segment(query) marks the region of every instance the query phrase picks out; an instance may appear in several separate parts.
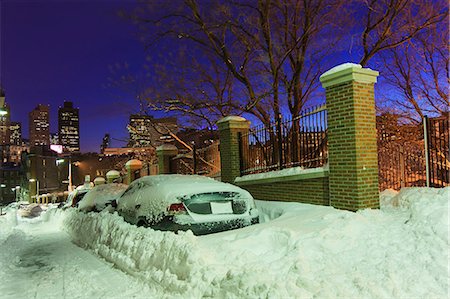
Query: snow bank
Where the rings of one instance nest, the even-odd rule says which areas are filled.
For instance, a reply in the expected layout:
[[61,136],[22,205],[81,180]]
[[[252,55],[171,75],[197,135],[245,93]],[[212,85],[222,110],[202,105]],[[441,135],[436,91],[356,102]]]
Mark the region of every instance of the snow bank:
[[81,213],[71,209],[65,222],[65,226],[75,243],[81,246],[89,248],[121,269],[152,284],[160,285],[162,289],[167,289],[171,292],[181,294],[186,292],[196,294],[194,277],[202,266],[202,260],[195,249],[195,238],[191,232],[176,234],[169,232],[155,231],[151,229],[141,228],[125,223],[122,218],[115,213],[111,214],[107,212],[97,213]]
[[408,222],[417,229],[422,230],[427,235],[437,236],[442,240],[448,244],[448,237],[449,211],[450,187],[439,189],[414,187],[412,188],[404,188],[397,194],[391,192],[392,196],[389,201],[391,205],[398,206],[403,209],[409,211],[410,216]]
[[364,210],[357,213],[337,210],[330,207],[291,203],[257,201],[257,205],[267,221],[261,224],[221,233],[197,237],[188,232],[177,234],[136,227],[126,223],[117,214],[101,213],[81,213],[71,209],[68,214],[64,225],[76,243],[89,248],[120,268],[145,281],[162,295],[167,297],[270,298],[448,298],[449,279],[448,258],[448,231],[449,189],[414,188],[383,195],[393,204],[381,210]]
[[[39,216],[33,217],[30,218],[28,212],[26,213],[19,209],[19,205],[15,206],[9,206],[2,211],[6,214],[0,217],[0,242],[5,239],[16,230],[18,226],[26,224],[38,224],[43,223],[48,226],[62,226],[62,222],[64,218],[64,214],[61,210],[56,208],[56,205],[38,206],[39,210]],[[30,205],[26,210],[36,210],[36,204]]]

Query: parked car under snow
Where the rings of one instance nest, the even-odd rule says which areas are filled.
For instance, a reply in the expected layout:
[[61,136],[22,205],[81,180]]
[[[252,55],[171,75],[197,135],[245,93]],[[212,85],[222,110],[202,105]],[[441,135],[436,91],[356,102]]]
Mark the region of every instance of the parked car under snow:
[[118,200],[117,212],[128,222],[140,226],[148,226],[155,229],[176,231],[181,230],[191,230],[197,235],[228,230],[254,224],[259,222],[258,213],[253,199],[250,193],[236,186],[230,184],[219,182],[210,178],[193,175],[159,175],[143,177],[131,183],[127,189]]
[[78,209],[82,211],[88,212],[93,211],[99,212],[107,208],[110,212],[114,211],[117,200],[127,188],[128,186],[124,184],[110,183],[96,186],[85,194],[82,199],[78,204]]

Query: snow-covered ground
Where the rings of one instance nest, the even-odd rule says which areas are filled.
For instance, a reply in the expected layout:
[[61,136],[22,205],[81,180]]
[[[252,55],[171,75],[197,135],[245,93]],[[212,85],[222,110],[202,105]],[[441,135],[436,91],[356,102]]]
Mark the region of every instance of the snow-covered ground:
[[83,213],[76,210],[49,209],[35,219],[20,218],[14,209],[8,210],[6,215],[0,217],[0,298],[199,298],[203,297],[228,298],[449,298],[449,209],[450,187],[444,189],[408,188],[400,192],[386,191],[381,195],[382,210],[366,210],[354,213],[326,207],[301,204],[257,201],[264,223],[237,230],[198,237],[187,231],[177,234],[136,227],[126,223],[117,214],[101,213]]

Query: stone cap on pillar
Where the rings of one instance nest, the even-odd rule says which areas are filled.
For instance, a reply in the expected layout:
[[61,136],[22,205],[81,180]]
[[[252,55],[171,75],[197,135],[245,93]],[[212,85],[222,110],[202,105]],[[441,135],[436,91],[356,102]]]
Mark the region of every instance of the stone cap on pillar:
[[335,85],[341,84],[350,81],[354,81],[362,83],[376,83],[379,72],[373,70],[369,68],[362,68],[362,66],[358,64],[350,63],[345,63],[334,67],[326,72],[320,76],[320,80],[324,88]]
[[130,169],[134,170],[141,169],[142,167],[142,163],[141,161],[136,159],[133,159],[126,162],[125,167],[126,169]]
[[116,178],[120,177],[120,172],[116,170],[111,170],[107,172],[106,175],[107,178]]
[[161,154],[166,153],[169,155],[175,155],[178,153],[178,149],[175,145],[171,144],[163,144],[159,146],[156,149],[157,154]]
[[94,184],[95,186],[103,184],[107,183],[106,182],[105,178],[101,177],[96,177],[94,180]]
[[246,120],[246,119],[240,116],[226,116],[218,121],[217,123],[219,130],[230,129],[248,129],[250,126],[250,121]]

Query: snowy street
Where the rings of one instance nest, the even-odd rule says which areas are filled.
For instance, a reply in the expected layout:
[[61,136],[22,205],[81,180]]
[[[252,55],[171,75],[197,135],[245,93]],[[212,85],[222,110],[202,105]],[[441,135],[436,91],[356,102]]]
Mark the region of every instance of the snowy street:
[[257,201],[263,223],[241,229],[198,237],[187,231],[177,234],[136,227],[125,222],[117,214],[101,213],[84,213],[71,209],[64,211],[51,207],[39,217],[32,219],[17,217],[15,209],[9,209],[6,215],[0,217],[0,297],[9,298],[238,298],[448,298],[449,282],[449,188],[442,189],[408,188],[397,194],[393,191],[383,191],[381,198],[382,210],[366,210],[355,213],[333,209],[329,207],[292,203]]

